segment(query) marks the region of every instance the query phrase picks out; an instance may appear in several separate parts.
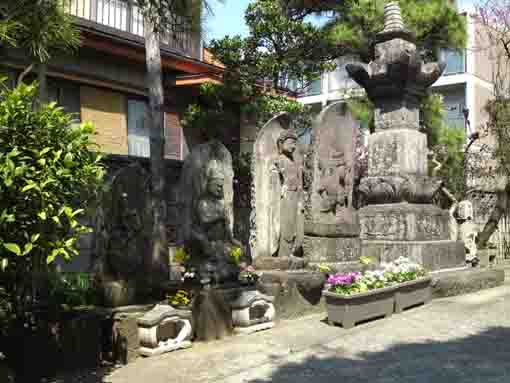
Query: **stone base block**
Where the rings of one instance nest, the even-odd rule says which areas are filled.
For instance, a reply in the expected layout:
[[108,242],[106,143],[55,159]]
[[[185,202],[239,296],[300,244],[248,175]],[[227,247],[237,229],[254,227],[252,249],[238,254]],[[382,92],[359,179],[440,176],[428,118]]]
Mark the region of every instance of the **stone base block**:
[[182,341],[184,342],[172,343],[160,346],[156,348],[141,347],[138,352],[143,356],[154,356],[169,352],[176,351],[176,350],[189,348],[192,346],[192,342],[188,341]]
[[361,231],[360,236],[362,240],[407,241],[436,241],[449,239],[449,216],[448,212],[434,205],[426,204],[395,203],[395,204],[372,205],[361,208],[359,212],[361,227]]
[[267,271],[262,274],[258,282],[257,287],[262,293],[275,297],[274,304],[277,320],[286,319],[293,319],[317,312],[321,312],[325,309],[321,298],[325,281],[325,277],[323,273],[304,271]]
[[367,241],[362,241],[362,256],[367,256],[375,258],[380,262],[390,262],[401,256],[407,257],[412,260],[422,265],[430,271],[451,268],[460,267],[465,265],[465,252],[463,242],[446,240],[440,241]]
[[289,257],[257,257],[253,263],[256,269],[261,270],[298,270],[306,268],[307,260],[300,257],[291,256]]
[[243,335],[250,334],[261,331],[269,329],[274,327],[275,323],[273,322],[268,322],[264,323],[261,323],[256,325],[245,327],[234,327],[234,333],[236,334]]
[[361,253],[361,242],[360,238],[340,238],[320,237],[308,236],[305,234],[303,244],[304,257],[311,263],[336,263],[357,261]]

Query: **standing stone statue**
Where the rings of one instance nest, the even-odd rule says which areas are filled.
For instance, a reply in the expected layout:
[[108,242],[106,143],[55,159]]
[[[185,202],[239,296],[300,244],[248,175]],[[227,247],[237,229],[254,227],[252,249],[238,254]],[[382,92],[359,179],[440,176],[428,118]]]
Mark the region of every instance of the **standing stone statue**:
[[303,215],[303,158],[297,146],[297,137],[291,126],[291,121],[288,114],[282,113],[270,120],[260,131],[255,142],[252,174],[253,174],[252,209],[250,246],[253,260],[257,267],[263,269],[279,269],[300,268],[304,266],[304,260],[298,257],[301,253],[302,248],[304,220]]
[[432,270],[459,266],[464,263],[464,249],[459,246],[459,242],[449,240],[448,212],[432,204],[433,197],[442,187],[441,181],[428,176],[427,145],[426,135],[419,131],[419,110],[420,104],[428,89],[440,76],[445,67],[444,63],[423,63],[414,37],[405,27],[398,2],[389,2],[384,8],[384,29],[378,33],[373,58],[367,68],[362,64],[348,64],[346,69],[351,77],[366,90],[367,95],[374,105],[375,133],[371,134],[368,141],[369,153],[368,176],[362,179],[359,188],[365,206],[360,209],[362,255],[370,256],[383,261],[390,261],[401,256],[406,256]]
[[133,304],[144,283],[145,275],[144,271],[148,266],[146,257],[150,255],[151,225],[149,177],[142,167],[136,163],[120,170],[113,176],[109,190],[103,197],[96,237],[96,258],[92,266],[102,291],[105,305],[114,307],[119,306]]
[[346,104],[342,102],[337,102],[324,109],[317,118],[313,126],[310,159],[311,185],[308,191],[309,197],[306,204],[305,219],[304,255],[312,263],[337,263],[355,261],[359,258],[360,252],[359,226],[357,213],[353,206],[353,193],[355,162],[355,149],[356,139],[359,129],[359,125],[347,108]]
[[464,242],[466,253],[466,262],[474,266],[478,265],[479,261],[477,254],[476,238],[477,234],[476,227],[474,221],[473,206],[471,202],[467,200],[459,202],[456,213],[456,216],[458,224],[458,239]]
[[233,220],[233,179],[232,158],[226,147],[218,141],[212,141],[196,147],[187,158],[184,164],[180,182],[180,204],[182,215],[182,220],[179,230],[179,239],[191,256],[191,262],[198,272],[202,283],[216,285],[224,283],[237,281],[239,269],[230,253],[236,248],[242,248],[241,244],[233,238],[232,230]]

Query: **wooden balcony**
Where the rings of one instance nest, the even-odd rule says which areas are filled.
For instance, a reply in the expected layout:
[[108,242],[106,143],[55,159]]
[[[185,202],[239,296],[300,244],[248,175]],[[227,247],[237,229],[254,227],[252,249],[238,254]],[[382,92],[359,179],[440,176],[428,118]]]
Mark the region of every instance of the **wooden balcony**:
[[[77,17],[77,23],[81,26],[85,26],[89,28],[115,35],[122,38],[143,42],[144,36],[144,21],[140,9],[136,6],[129,4],[127,0],[71,0],[67,6],[69,13]],[[185,56],[200,60],[202,52],[200,34],[191,30],[190,22],[183,18],[182,27],[162,38],[162,49],[166,49]]]

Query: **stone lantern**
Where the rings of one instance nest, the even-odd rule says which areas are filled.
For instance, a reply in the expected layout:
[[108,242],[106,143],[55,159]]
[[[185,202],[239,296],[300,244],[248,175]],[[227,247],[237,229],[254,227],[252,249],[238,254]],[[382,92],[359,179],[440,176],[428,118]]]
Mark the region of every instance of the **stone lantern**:
[[398,2],[390,2],[385,7],[384,15],[385,19],[384,30],[377,34],[374,50],[374,58],[367,67],[361,64],[349,64],[346,68],[350,76],[363,87],[374,106],[375,132],[368,138],[368,176],[361,180],[359,189],[363,206],[359,212],[361,228],[362,255],[374,257],[380,261],[390,261],[400,256],[406,256],[432,270],[459,266],[464,264],[464,253],[462,244],[449,240],[448,212],[432,204],[433,198],[441,187],[441,180],[428,176],[427,145],[426,135],[419,131],[419,106],[429,87],[440,77],[445,65],[441,63],[424,63],[416,46],[414,36],[405,27]]

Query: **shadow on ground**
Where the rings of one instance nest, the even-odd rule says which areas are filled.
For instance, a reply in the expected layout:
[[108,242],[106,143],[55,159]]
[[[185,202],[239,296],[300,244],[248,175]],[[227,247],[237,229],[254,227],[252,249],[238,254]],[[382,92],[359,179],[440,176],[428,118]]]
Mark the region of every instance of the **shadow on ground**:
[[365,382],[376,383],[437,383],[480,382],[497,383],[510,382],[510,328],[502,327],[495,327],[478,334],[452,341],[403,344],[396,345],[383,351],[357,354],[354,358],[346,358],[344,351],[323,346],[314,348],[316,352],[314,356],[302,360],[297,356],[288,358],[298,360],[281,363],[275,360],[279,365],[270,375],[264,378],[246,379],[242,383],[315,383],[324,382],[361,383]]

